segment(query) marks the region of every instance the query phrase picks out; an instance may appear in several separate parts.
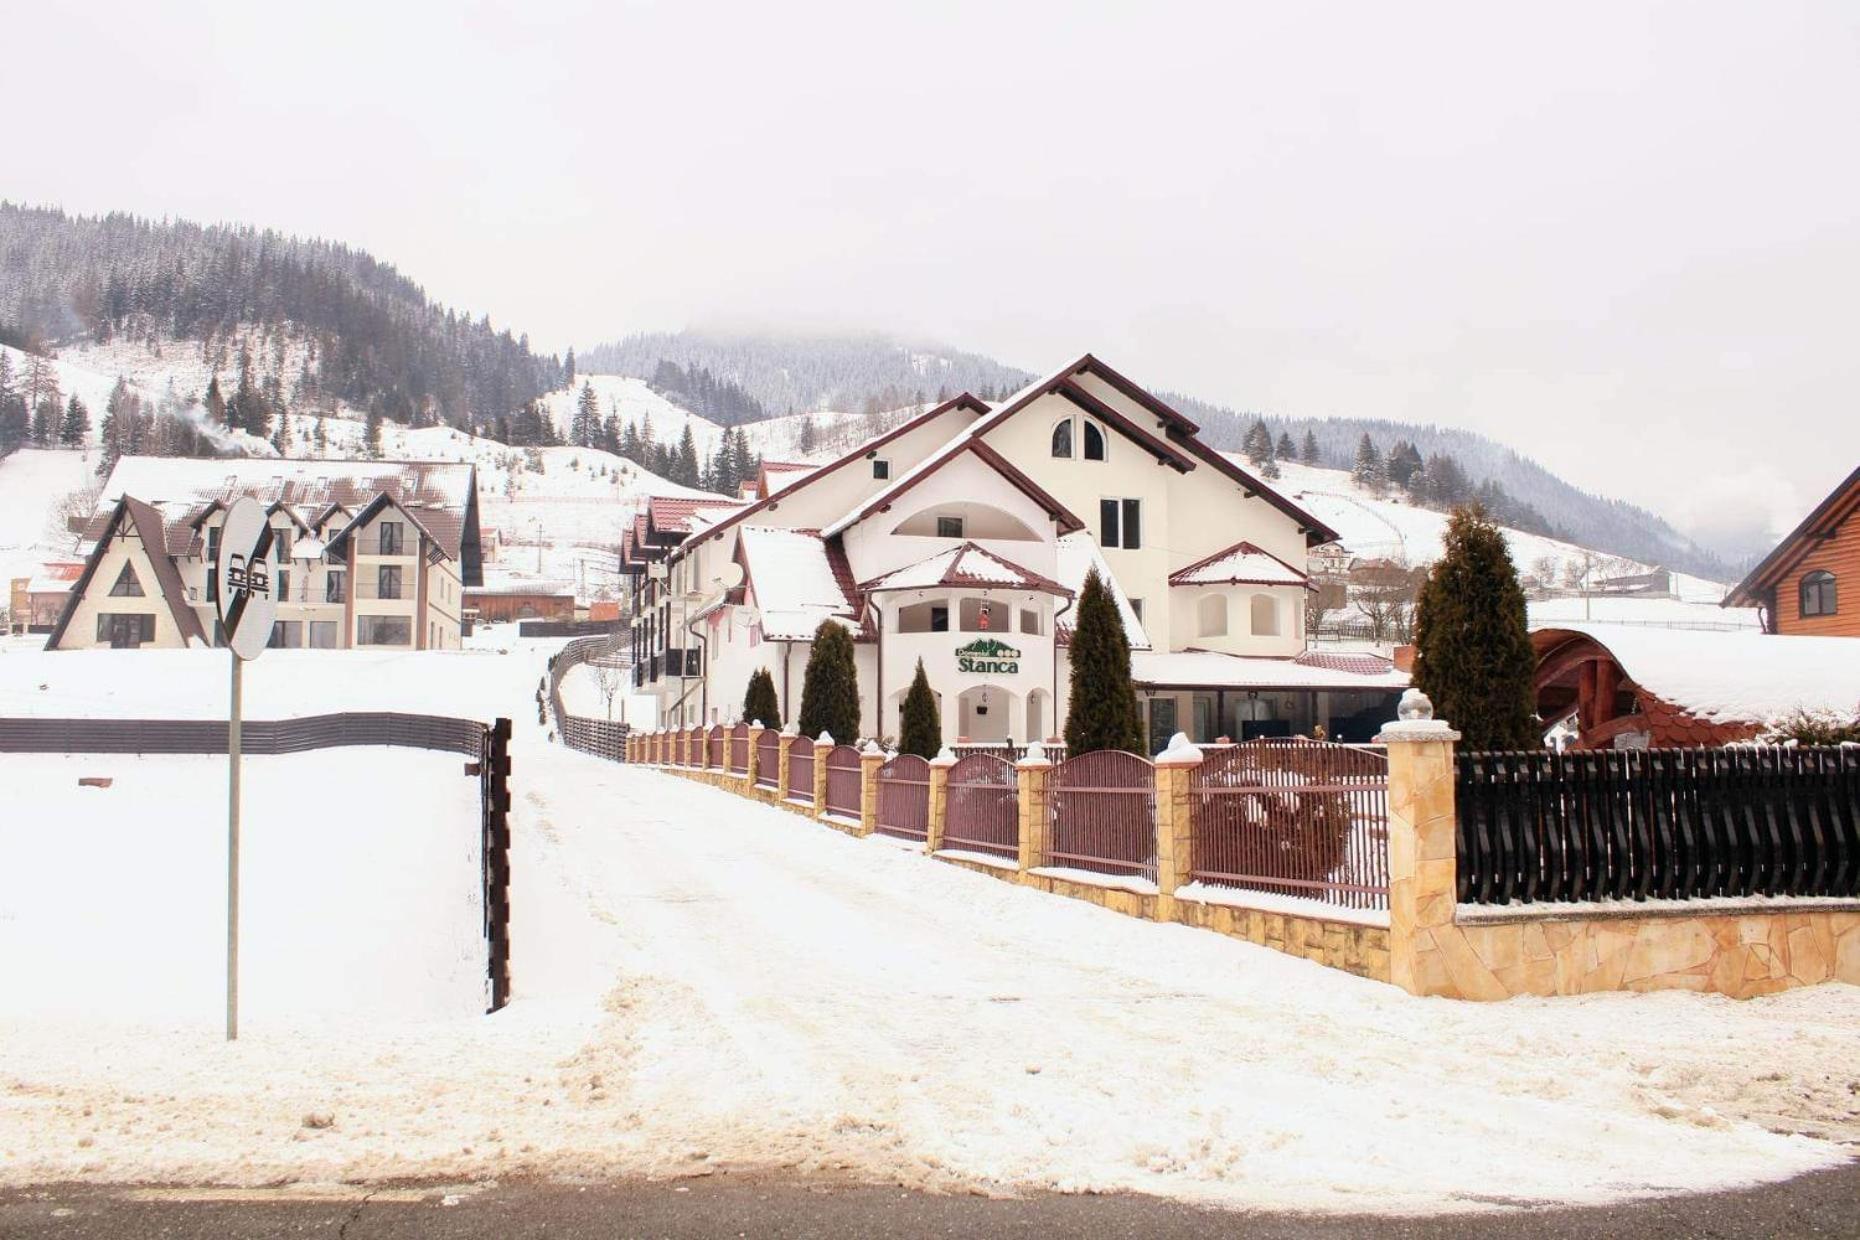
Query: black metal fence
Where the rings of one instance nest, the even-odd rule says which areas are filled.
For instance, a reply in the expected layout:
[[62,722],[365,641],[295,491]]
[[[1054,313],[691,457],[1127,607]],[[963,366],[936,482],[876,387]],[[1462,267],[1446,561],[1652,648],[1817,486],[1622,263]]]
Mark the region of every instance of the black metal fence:
[[510,719],[500,718],[489,728],[483,729],[478,769],[481,791],[482,825],[481,871],[483,894],[483,919],[487,951],[488,979],[487,1012],[495,1012],[507,1004],[511,989],[509,928],[510,837],[508,818],[511,801],[509,782],[511,763],[509,749],[512,727]]
[[1623,751],[1461,753],[1458,757],[1457,812],[1458,899],[1469,903],[1673,899],[1770,895],[1860,897],[1860,747],[1738,748]]

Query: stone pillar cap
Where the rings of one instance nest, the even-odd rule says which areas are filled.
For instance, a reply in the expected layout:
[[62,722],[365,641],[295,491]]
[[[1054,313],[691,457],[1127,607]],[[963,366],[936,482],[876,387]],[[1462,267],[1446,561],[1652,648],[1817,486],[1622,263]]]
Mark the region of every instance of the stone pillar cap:
[[862,758],[878,758],[883,759],[885,756],[874,741],[868,740],[860,752]]
[[1380,744],[1434,742],[1457,742],[1462,736],[1445,721],[1432,719],[1397,720],[1384,725],[1373,742]]
[[798,736],[798,726],[792,719],[781,730],[781,736],[793,737]]
[[836,744],[834,739],[829,732],[823,729],[816,739],[817,744],[825,745],[830,747]]
[[1053,763],[1047,758],[1044,747],[1039,741],[1032,741],[1027,746],[1024,755],[1016,764],[1017,768],[1049,768]]
[[945,767],[953,765],[959,760],[948,746],[943,746],[935,757],[929,761],[932,767]]

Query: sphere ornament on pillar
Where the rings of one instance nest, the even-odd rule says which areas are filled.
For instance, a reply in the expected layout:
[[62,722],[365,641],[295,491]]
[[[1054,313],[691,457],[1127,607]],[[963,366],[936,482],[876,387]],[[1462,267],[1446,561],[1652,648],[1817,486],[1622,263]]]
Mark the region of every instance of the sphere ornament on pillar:
[[1403,721],[1430,720],[1434,719],[1434,706],[1428,696],[1418,688],[1410,687],[1403,693],[1398,706],[1398,718]]

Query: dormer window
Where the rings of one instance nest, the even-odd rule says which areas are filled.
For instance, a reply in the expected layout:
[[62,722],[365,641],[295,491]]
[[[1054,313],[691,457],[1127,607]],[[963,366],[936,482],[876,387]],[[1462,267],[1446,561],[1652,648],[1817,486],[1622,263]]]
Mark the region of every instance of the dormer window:
[[872,477],[877,480],[888,480],[890,476],[889,460],[875,457],[872,461]]
[[1051,440],[1051,457],[1070,459],[1073,455],[1073,440],[1072,423],[1069,418],[1056,424],[1053,429]]

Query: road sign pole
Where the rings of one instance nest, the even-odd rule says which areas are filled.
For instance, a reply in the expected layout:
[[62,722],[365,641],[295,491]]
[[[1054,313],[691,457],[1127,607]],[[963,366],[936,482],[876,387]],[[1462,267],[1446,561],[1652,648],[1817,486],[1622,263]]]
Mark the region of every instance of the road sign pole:
[[228,877],[226,1015],[226,1037],[228,1041],[236,1040],[238,1027],[238,970],[242,727],[242,669],[244,660],[229,649],[231,666],[228,744],[229,771],[228,830]]

